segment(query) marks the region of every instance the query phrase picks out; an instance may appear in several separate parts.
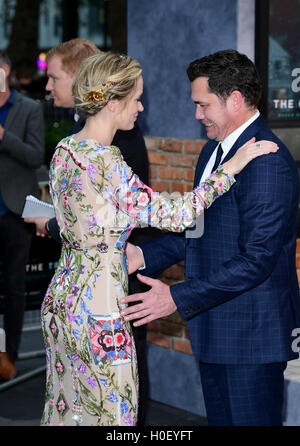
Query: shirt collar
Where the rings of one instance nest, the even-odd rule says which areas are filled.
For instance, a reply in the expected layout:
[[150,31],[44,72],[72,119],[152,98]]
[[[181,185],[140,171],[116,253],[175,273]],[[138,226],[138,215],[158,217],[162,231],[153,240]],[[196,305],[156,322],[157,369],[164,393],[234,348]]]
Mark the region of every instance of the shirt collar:
[[229,135],[222,141],[221,141],[223,152],[223,157],[224,159],[224,155],[228,155],[227,154],[239,137],[245,130],[248,126],[258,118],[260,114],[261,113],[257,110],[255,114],[248,120],[238,128]]

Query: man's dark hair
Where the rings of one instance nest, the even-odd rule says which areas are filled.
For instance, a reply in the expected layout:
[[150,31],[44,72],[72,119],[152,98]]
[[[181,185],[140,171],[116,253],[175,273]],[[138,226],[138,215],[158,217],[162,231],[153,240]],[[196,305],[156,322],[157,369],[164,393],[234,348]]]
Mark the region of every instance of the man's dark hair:
[[207,77],[210,91],[218,96],[221,100],[225,101],[235,89],[240,91],[248,106],[253,107],[257,107],[261,97],[262,87],[258,72],[252,61],[245,55],[240,53],[235,50],[223,50],[196,60],[190,63],[187,72],[189,79],[192,83],[197,77]]
[[11,67],[11,61],[9,57],[5,51],[1,50],[0,51],[0,65],[7,65]]

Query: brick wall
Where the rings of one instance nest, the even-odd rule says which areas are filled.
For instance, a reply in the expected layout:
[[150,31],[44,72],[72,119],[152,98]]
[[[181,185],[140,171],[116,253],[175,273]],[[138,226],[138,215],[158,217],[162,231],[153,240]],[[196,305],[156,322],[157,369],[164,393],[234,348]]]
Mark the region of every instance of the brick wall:
[[[206,141],[202,140],[182,140],[169,138],[145,137],[150,166],[150,186],[156,191],[161,192],[165,191],[171,193],[177,191],[182,193],[187,192],[192,190],[193,186],[194,173],[199,154]],[[148,324],[148,342],[163,347],[190,354],[192,354],[186,323],[181,317],[178,312],[168,317],[154,321]],[[184,280],[184,261],[169,268],[162,273],[159,278],[169,285]]]
[[[167,138],[149,137],[145,137],[146,147],[147,145],[150,167],[150,184],[153,189],[160,192],[165,191],[171,193],[177,191],[183,193],[192,190],[193,184],[194,172],[199,154],[205,142],[204,140],[183,140]],[[148,324],[148,342],[163,347],[190,354],[192,354],[186,323],[181,317],[178,312],[168,317],[154,321]],[[169,285],[173,284],[184,279],[184,261],[169,268],[162,273],[159,278]],[[297,242],[296,264],[299,282],[300,284],[300,238]]]

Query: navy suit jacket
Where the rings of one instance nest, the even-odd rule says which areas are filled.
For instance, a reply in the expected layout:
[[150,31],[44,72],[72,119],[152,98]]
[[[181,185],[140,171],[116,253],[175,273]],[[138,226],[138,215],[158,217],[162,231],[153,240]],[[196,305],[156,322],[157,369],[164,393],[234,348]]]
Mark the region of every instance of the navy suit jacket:
[[[226,364],[233,363],[268,363],[290,360],[298,357],[298,353],[292,351],[292,330],[300,325],[300,302],[295,260],[299,187],[299,177],[295,163],[286,147],[270,130],[261,115],[240,136],[224,160],[231,158],[238,148],[252,137],[275,141],[280,147],[277,153],[264,155],[250,162],[236,178],[236,182],[227,194],[216,200],[204,215],[204,235],[200,238],[187,238],[183,235],[169,233],[155,240],[142,245],[147,268],[142,274],[153,276],[180,260],[185,259],[185,281],[171,286],[171,294],[182,317],[188,321],[189,336],[195,356],[203,362]],[[203,148],[198,161],[195,177],[195,185],[199,182],[203,171],[216,145],[216,141],[209,141]]]

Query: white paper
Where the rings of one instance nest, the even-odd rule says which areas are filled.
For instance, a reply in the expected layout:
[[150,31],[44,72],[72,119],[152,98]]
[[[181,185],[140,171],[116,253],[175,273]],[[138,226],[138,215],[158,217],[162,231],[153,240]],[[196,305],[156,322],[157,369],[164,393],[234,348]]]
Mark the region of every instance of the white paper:
[[51,218],[55,217],[54,205],[42,201],[31,195],[30,195],[25,198],[26,199],[22,215],[22,218],[35,217],[47,217]]

